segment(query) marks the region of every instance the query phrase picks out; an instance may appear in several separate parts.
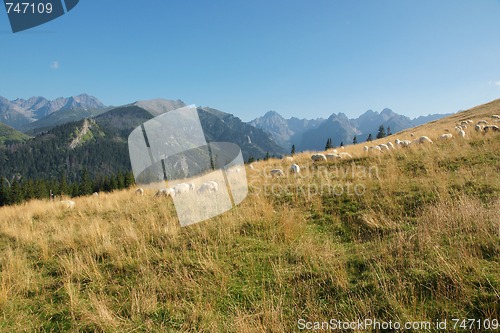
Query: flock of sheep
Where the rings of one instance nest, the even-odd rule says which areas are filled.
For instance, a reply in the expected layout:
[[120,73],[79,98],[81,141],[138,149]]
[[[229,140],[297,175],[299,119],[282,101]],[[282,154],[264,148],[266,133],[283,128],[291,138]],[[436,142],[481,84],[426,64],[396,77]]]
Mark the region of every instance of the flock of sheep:
[[[427,136],[421,136],[413,140],[403,140],[395,139],[394,144],[390,142],[380,144],[372,146],[364,146],[364,153],[390,151],[400,147],[407,147],[419,144],[433,144],[433,141]],[[195,191],[196,187],[194,183],[181,183],[174,186],[158,190],[155,195],[157,197],[168,196],[172,197],[186,193]],[[311,155],[311,160],[314,162],[353,158],[349,152],[334,150],[327,154],[318,153]],[[475,131],[485,133],[490,131],[495,132],[500,132],[499,126],[491,124],[485,120],[480,120],[474,126]],[[197,191],[198,194],[213,193],[217,192],[219,188],[218,182],[213,181],[209,181],[202,184]],[[473,120],[470,119],[459,122],[454,128],[460,138],[466,138],[466,129],[474,124]],[[273,177],[285,177],[285,172],[281,169],[272,169],[269,174]],[[292,174],[299,174],[301,169],[299,165],[294,163],[290,167],[288,171]],[[67,208],[75,208],[75,202],[71,200],[65,200],[60,203]],[[445,133],[439,136],[439,140],[445,141],[453,138],[452,133]],[[492,122],[500,123],[500,115],[491,115]],[[138,195],[142,196],[145,192],[143,188],[139,188],[134,192]],[[293,157],[289,156],[285,158],[288,162],[293,162]],[[240,169],[231,169],[227,171],[240,173]],[[253,170],[254,166],[250,163],[249,169]],[[99,196],[98,192],[94,192],[92,196]],[[444,131],[449,132],[449,130]]]
[[[195,191],[196,187],[194,183],[181,183],[171,187],[160,189],[156,192],[155,196],[158,197],[166,196],[174,197],[177,195],[182,195],[182,194]],[[202,184],[197,191],[198,194],[213,193],[217,192],[219,188],[218,182],[213,181],[209,181]],[[134,192],[138,195],[142,196],[145,192],[143,188],[139,188]]]
[[[382,153],[386,151],[390,151],[400,147],[408,147],[414,145],[433,144],[433,141],[427,136],[421,136],[413,140],[403,140],[395,139],[394,144],[390,142],[380,144],[372,146],[364,146],[364,153],[377,152]],[[352,158],[351,154],[347,152],[339,152],[336,148],[330,153],[318,153],[311,155],[311,160],[314,162],[319,162],[331,160]],[[486,133],[491,130],[493,132],[499,132],[500,130],[499,126],[495,125],[489,125],[487,120],[480,120],[474,127],[476,131]],[[460,138],[465,138],[466,134],[465,130],[475,122],[470,119],[461,122],[455,126],[455,130]],[[272,177],[281,177],[285,176],[285,172],[281,169],[272,169],[270,173]],[[292,164],[289,169],[289,173],[296,174],[300,173],[300,167],[296,164]],[[444,141],[454,138],[451,133],[445,133],[439,136],[439,140]],[[500,122],[500,115],[492,115],[492,122]],[[293,157],[286,157],[286,161],[293,161]],[[249,165],[251,169],[255,168],[251,165]],[[448,132],[450,130],[444,130]],[[411,136],[415,136],[412,133]]]

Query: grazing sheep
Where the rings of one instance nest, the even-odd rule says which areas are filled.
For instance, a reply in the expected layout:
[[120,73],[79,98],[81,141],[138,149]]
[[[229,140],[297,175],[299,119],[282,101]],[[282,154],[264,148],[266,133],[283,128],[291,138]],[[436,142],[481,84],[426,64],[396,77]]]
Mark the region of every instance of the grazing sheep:
[[189,189],[190,191],[194,191],[196,186],[195,185],[194,183],[188,183]]
[[188,193],[190,190],[190,185],[185,183],[182,183],[175,185],[173,188],[175,192],[176,196],[177,195],[184,193]]
[[484,132],[486,133],[490,130],[495,131],[493,132],[497,132],[500,131],[500,128],[498,126],[494,125],[486,125],[488,126],[484,126]]
[[395,148],[393,143],[392,142],[388,142],[387,145],[390,149],[394,149]]
[[378,146],[371,146],[373,147],[369,147],[370,152],[371,151],[375,150],[381,152],[382,152],[382,149]]
[[214,181],[209,181],[204,183],[203,183],[198,190],[198,194],[209,193],[214,193],[218,191],[218,183]]
[[413,137],[414,137],[414,133],[411,133],[410,136]]
[[458,132],[459,137],[464,138],[465,138],[466,134],[465,131],[462,130]]
[[284,170],[278,169],[272,169],[270,172],[271,176],[274,177],[280,177],[285,176],[285,175],[283,171]]
[[350,153],[346,152],[342,152],[339,154],[340,158],[344,159],[348,158],[352,158],[352,155]]
[[138,188],[135,192],[136,195],[140,195],[142,196],[144,195],[144,191],[143,188]]
[[409,140],[403,140],[402,142],[401,140],[401,144],[404,148],[405,147],[411,146],[409,145],[413,142]]
[[314,162],[321,161],[326,161],[327,159],[325,155],[323,154],[313,154],[311,157],[311,158]]
[[249,169],[254,170],[255,169],[253,165],[251,163],[249,166]]
[[94,192],[92,195],[92,196],[97,197],[99,196],[99,193],[98,192]]
[[500,115],[492,115],[491,118],[494,119],[500,119]]
[[290,172],[294,174],[299,174],[300,172],[300,167],[296,164],[292,164],[290,168]]
[[433,141],[429,138],[426,136],[421,136],[418,140],[419,143],[421,144],[428,143],[433,144]]
[[462,127],[460,126],[455,126],[454,128],[457,133],[462,130]]
[[453,135],[450,133],[444,133],[446,134],[442,134],[439,138],[439,139],[445,141],[443,140],[447,140],[452,139]]
[[469,123],[467,121],[463,121],[459,124],[462,126],[467,126]]
[[329,160],[334,160],[340,158],[340,155],[336,154],[327,154],[325,155],[328,161]]
[[467,120],[466,120],[469,124],[473,124],[473,120],[469,119]]
[[63,200],[65,201],[61,201],[60,203],[67,208],[71,209],[75,207],[75,202],[71,200]]
[[154,195],[157,197],[163,196],[168,197],[166,196],[174,197],[175,195],[175,190],[172,188],[164,188],[166,189],[162,189],[158,190],[156,194]]
[[390,151],[390,149],[388,145],[386,144],[379,144],[378,147],[380,147],[382,151]]
[[369,147],[368,146],[364,146],[364,152],[368,152],[369,151]]
[[467,125],[461,125],[462,130],[467,129]]
[[481,120],[476,123],[479,125],[484,124],[482,125],[486,125],[489,123],[485,120]]
[[483,128],[482,125],[475,125],[475,131],[480,132],[484,129]]

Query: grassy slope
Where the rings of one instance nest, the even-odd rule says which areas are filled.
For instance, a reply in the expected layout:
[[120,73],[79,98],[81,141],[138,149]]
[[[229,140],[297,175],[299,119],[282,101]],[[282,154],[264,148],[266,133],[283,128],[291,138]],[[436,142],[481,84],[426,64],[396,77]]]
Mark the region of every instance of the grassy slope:
[[[247,170],[250,183],[249,197],[237,208],[215,219],[182,229],[178,226],[173,205],[169,199],[153,197],[151,193],[139,198],[130,190],[99,197],[77,198],[75,210],[67,210],[54,203],[35,201],[24,205],[0,208],[0,331],[117,331],[276,332],[297,331],[297,319],[315,320],[372,318],[403,321],[460,318],[499,318],[500,284],[500,176],[500,135],[496,132],[482,136],[469,131],[467,139],[402,150],[378,156],[363,156],[362,145],[345,149],[358,157],[352,160],[311,166],[308,153],[294,158],[302,167],[302,176],[271,180],[267,175],[271,167],[287,167],[290,163],[278,160],[255,163],[256,170]],[[433,138],[465,115],[455,115],[455,119],[441,120],[415,130],[415,134],[428,134]],[[495,112],[485,105],[464,116],[477,120]],[[355,186],[363,195],[340,194],[340,189]],[[316,193],[316,188],[328,189],[334,187],[335,194]],[[410,136],[409,131],[395,135],[403,139]]]
[[3,145],[6,141],[13,142],[21,142],[26,141],[30,137],[26,135],[2,123],[0,123],[0,145]]

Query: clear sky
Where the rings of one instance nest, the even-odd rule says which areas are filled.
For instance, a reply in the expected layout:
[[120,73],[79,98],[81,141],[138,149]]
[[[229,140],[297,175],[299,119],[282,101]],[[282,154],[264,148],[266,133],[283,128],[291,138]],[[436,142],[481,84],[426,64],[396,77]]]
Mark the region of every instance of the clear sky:
[[422,114],[456,112],[500,97],[500,0],[224,0],[177,0],[81,0],[79,5],[67,14],[42,26],[12,35],[4,7],[0,7],[0,95],[10,99],[40,95],[48,98],[65,97],[85,92],[95,96],[108,105],[119,105],[158,97],[183,100],[187,103],[218,108],[248,121],[272,109],[287,117],[327,117],[332,113],[343,112],[352,117],[357,116],[368,109],[379,110],[388,107],[399,113],[414,117]]

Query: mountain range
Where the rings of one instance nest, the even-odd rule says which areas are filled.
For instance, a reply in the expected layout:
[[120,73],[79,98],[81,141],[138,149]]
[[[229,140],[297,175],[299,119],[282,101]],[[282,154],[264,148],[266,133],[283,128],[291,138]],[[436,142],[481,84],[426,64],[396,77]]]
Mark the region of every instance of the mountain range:
[[62,97],[54,100],[49,100],[43,97],[32,97],[28,99],[22,99],[20,98],[10,101],[0,96],[0,122],[23,132],[42,127],[48,127],[72,121],[94,116],[106,111],[106,106],[96,98],[85,94],[66,98]]
[[[38,134],[33,138],[23,143],[24,137],[19,138],[18,144],[0,145],[0,176],[9,179],[20,176],[31,179],[54,179],[63,175],[69,180],[78,180],[84,169],[93,177],[107,176],[131,170],[128,147],[128,136],[136,127],[161,114],[185,106],[184,101],[156,99],[148,101],[142,101],[114,108],[91,118],[87,118],[55,126]],[[207,142],[233,142],[241,147],[243,158],[247,161],[250,157],[263,159],[267,154],[280,156],[285,153],[284,149],[275,143],[267,133],[244,122],[232,115],[209,107],[199,107],[197,110]],[[25,135],[3,124],[8,129],[7,134]]]
[[[0,96],[0,177],[10,177],[20,175],[30,178],[52,178],[63,173],[70,179],[76,179],[83,169],[96,176],[103,174],[107,175],[131,169],[128,154],[127,138],[133,129],[154,117],[187,105],[183,101],[159,99],[140,101],[117,107],[106,106],[96,98],[82,93],[82,95],[56,99],[51,101],[42,97],[34,97],[27,99],[8,100]],[[395,113],[389,109],[385,109],[380,112],[369,110],[357,118],[351,120],[343,113],[333,114],[327,118],[304,119],[294,118],[286,119],[273,110],[247,124],[234,115],[209,107],[198,107],[197,110],[207,141],[233,142],[241,147],[243,158],[263,158],[267,155],[281,156],[289,152],[292,144],[296,145],[296,151],[307,150],[322,150],[328,138],[333,140],[334,145],[339,145],[341,141],[348,145],[356,135],[359,142],[365,141],[369,133],[375,136],[380,125],[390,128],[392,133],[444,117],[446,115],[434,115],[424,116],[414,119]]]
[[387,108],[380,112],[369,110],[357,118],[350,119],[343,113],[333,114],[326,120],[321,118],[311,119],[302,119],[294,118],[286,119],[278,113],[274,111],[267,112],[264,116],[256,118],[249,123],[253,126],[262,129],[271,135],[274,141],[289,150],[292,145],[295,145],[297,151],[302,150],[320,150],[324,149],[326,142],[330,137],[333,141],[334,145],[340,145],[340,143],[349,144],[353,142],[355,135],[359,143],[365,141],[370,133],[375,137],[381,124],[385,129],[389,128],[392,133],[423,124],[446,116],[450,114],[432,114],[412,119],[406,116],[398,114]]

